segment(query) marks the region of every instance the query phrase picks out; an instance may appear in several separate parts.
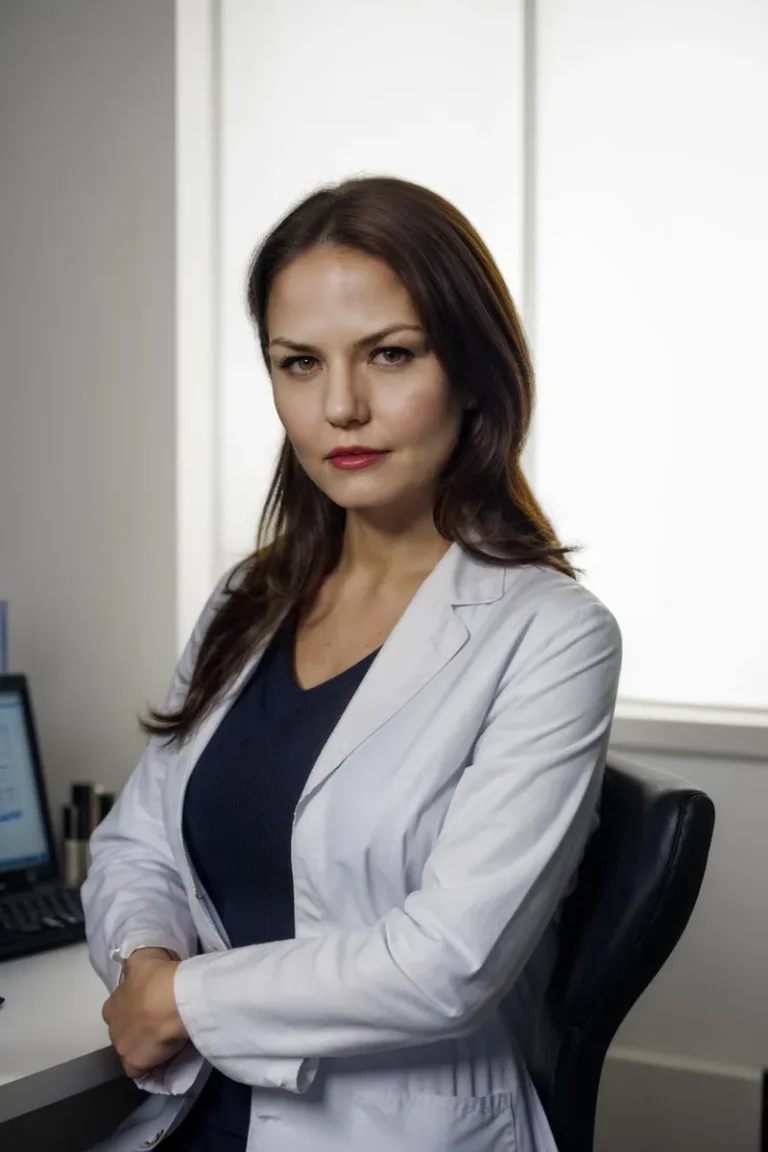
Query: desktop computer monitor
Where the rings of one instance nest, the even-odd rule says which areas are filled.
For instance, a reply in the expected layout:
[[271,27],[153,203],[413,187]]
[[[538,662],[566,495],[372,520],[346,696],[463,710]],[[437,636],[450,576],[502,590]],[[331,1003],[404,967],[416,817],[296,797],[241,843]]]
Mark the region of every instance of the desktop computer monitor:
[[0,893],[34,887],[39,884],[59,880],[59,869],[52,833],[43,772],[34,720],[26,677],[19,675],[0,675]]

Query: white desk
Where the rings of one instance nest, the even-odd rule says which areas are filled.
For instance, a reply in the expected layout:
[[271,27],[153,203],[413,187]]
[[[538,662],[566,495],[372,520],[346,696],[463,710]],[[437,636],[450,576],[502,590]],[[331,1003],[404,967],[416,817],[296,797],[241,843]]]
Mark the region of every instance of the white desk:
[[20,959],[0,963],[0,995],[6,998],[0,1010],[0,1123],[76,1094],[124,1075],[116,1054],[110,1045],[106,1026],[101,1017],[101,1009],[108,993],[92,969],[84,942]]

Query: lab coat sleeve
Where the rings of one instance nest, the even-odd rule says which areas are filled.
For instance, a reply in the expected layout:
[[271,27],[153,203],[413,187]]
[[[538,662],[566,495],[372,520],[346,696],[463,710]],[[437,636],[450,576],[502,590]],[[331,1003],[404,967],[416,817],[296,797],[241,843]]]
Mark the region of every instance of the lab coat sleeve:
[[318,1060],[417,1045],[471,1032],[484,1012],[498,1003],[516,980],[569,886],[594,824],[621,665],[621,637],[615,619],[601,603],[592,601],[575,612],[540,612],[508,668],[477,739],[473,757],[454,791],[441,831],[424,868],[420,887],[372,926],[246,947],[184,960],[175,971],[175,994],[180,1015],[196,1049],[230,1078],[259,1087],[268,1061],[304,1058],[299,1067],[305,1085],[284,1085],[301,1092],[317,1073]]
[[[162,780],[175,751],[162,746],[162,740],[151,736],[141,758],[111,810],[95,830],[90,840],[91,864],[81,892],[91,964],[111,993],[121,979],[123,962],[137,948],[154,946],[172,949],[183,959],[197,952],[197,939],[185,891],[170,851],[162,813]],[[162,708],[178,707],[186,692],[199,645],[220,598],[228,572],[211,595],[183,652]]]

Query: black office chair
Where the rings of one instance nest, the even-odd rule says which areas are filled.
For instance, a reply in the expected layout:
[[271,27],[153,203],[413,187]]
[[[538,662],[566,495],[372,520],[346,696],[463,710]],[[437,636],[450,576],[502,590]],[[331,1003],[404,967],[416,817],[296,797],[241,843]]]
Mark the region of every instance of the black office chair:
[[609,755],[601,803],[601,823],[587,848],[574,891],[564,906],[558,958],[548,996],[549,1034],[531,1060],[530,1071],[553,1131],[559,1152],[592,1152],[600,1076],[608,1047],[624,1017],[667,960],[682,934],[697,900],[705,872],[714,824],[714,805],[709,797],[683,780],[664,775],[617,756]]

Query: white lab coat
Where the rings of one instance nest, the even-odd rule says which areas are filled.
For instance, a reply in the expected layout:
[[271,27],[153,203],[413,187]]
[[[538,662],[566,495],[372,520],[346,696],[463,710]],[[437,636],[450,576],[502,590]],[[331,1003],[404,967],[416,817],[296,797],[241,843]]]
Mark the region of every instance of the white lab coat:
[[[212,1066],[253,1088],[248,1152],[556,1152],[553,1137],[523,1062],[554,955],[557,912],[571,886],[596,814],[621,661],[621,639],[615,618],[589,590],[566,576],[538,566],[492,567],[477,563],[453,544],[418,591],[378,655],[314,765],[295,811],[291,846],[296,938],[233,949],[189,862],[180,833],[184,790],[196,761],[258,660],[267,641],[182,750],[167,750],[153,738],[113,809],[92,837],[92,867],[82,892],[92,964],[111,991],[119,981],[122,961],[140,945],[169,946],[181,955],[174,993],[192,1042],[165,1068],[139,1082],[152,1095],[100,1149],[118,1152],[154,1147],[187,1112]],[[168,700],[181,699],[199,641],[221,592],[219,584],[182,656]],[[509,1027],[497,1008],[503,995]]]

